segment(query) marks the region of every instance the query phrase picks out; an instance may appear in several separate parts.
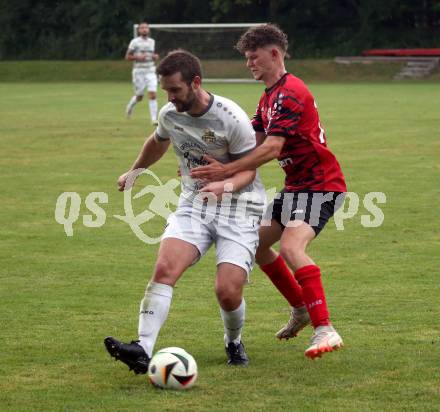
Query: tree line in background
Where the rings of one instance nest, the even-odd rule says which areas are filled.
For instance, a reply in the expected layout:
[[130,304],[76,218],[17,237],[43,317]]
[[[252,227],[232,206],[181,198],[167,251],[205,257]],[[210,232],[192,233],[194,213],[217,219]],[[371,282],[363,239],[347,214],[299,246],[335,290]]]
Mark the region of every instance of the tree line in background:
[[337,55],[355,55],[368,48],[440,47],[440,0],[213,0],[62,0],[22,0],[18,1],[0,0],[0,59],[28,60],[35,59],[119,59],[123,56],[131,36],[133,23],[143,20],[153,23],[216,23],[247,22],[272,22],[277,24],[289,35],[291,54],[295,57],[329,57]]

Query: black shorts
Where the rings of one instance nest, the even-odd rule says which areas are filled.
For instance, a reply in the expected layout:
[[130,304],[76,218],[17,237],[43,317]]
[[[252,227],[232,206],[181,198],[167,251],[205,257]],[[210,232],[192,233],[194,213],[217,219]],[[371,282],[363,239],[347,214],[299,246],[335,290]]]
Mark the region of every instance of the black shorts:
[[337,192],[315,192],[309,191],[291,192],[284,189],[277,194],[272,204],[269,206],[263,219],[266,220],[273,219],[279,223],[284,230],[289,221],[303,221],[311,226],[317,236],[329,220],[339,208],[343,204],[345,193]]

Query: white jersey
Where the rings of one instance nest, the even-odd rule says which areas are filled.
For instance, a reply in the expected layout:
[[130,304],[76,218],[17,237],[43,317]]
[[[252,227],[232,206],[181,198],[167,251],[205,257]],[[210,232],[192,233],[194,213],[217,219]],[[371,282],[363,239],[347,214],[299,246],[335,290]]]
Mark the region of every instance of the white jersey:
[[154,61],[152,57],[155,52],[155,40],[149,37],[145,39],[140,36],[131,40],[131,41],[128,47],[128,52],[131,54],[146,54],[147,56],[146,60],[141,62],[135,61],[134,60],[133,69],[147,69],[152,72],[155,72],[155,65]]
[[[256,147],[255,133],[247,115],[237,104],[226,98],[211,94],[211,100],[205,112],[197,116],[193,116],[185,112],[178,112],[173,104],[169,103],[162,108],[159,114],[158,125],[155,137],[159,140],[171,140],[179,161],[182,178],[182,193],[181,198],[191,202],[196,201],[200,202],[201,198],[197,195],[204,183],[198,179],[190,178],[189,173],[192,168],[207,164],[203,157],[206,153],[223,163],[230,162],[244,155]],[[264,188],[257,173],[256,178],[246,187],[237,192],[232,193],[231,206],[231,212],[243,205],[247,211],[253,214],[261,214],[265,201],[265,193]]]

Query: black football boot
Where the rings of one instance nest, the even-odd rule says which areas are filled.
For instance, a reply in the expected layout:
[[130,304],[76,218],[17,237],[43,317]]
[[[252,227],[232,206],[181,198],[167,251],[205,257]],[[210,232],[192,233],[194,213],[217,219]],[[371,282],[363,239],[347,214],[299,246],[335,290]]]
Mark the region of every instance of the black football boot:
[[231,341],[225,349],[228,359],[227,364],[231,366],[247,366],[249,361],[243,344],[240,340],[240,344],[236,344]]
[[130,371],[133,370],[137,374],[143,374],[147,373],[150,359],[143,349],[138,343],[140,341],[133,341],[130,343],[123,343],[112,337],[108,337],[104,339],[104,344],[107,350],[112,357],[124,363],[129,367]]

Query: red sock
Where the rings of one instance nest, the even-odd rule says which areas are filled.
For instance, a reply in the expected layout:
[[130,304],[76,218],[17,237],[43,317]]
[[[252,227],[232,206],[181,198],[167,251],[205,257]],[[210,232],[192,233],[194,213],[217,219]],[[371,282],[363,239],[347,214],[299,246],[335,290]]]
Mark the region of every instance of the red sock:
[[295,276],[302,288],[303,297],[307,307],[312,323],[314,327],[330,325],[329,314],[326,302],[326,300],[321,278],[320,268],[315,265],[309,265],[299,269],[295,272]]
[[305,305],[302,294],[302,290],[284,261],[281,256],[278,256],[276,260],[269,264],[260,266],[261,270],[266,273],[270,280],[286,299],[292,307],[300,307]]

